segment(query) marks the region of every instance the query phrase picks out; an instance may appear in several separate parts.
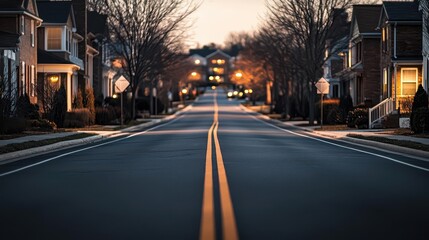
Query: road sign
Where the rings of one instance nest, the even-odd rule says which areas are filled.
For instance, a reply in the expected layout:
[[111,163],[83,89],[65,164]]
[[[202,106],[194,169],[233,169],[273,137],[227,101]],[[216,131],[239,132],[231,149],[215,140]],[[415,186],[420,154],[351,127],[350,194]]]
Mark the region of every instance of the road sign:
[[130,84],[128,80],[123,76],[120,77],[120,78],[116,80],[115,85],[115,92],[118,93],[122,93],[129,85]]
[[329,94],[329,89],[330,85],[329,82],[327,82],[325,78],[322,77],[316,84],[317,92],[317,94]]

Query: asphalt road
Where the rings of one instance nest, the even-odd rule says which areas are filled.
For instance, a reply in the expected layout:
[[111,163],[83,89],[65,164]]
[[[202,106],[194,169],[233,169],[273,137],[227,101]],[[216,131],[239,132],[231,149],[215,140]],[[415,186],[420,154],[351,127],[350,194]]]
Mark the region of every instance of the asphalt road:
[[104,142],[56,152],[0,166],[0,239],[208,239],[358,239],[429,239],[429,162],[343,143],[313,137],[301,132],[259,119],[257,115],[243,111],[235,100],[228,100],[223,92],[209,90],[187,111],[171,121],[142,132],[138,132]]

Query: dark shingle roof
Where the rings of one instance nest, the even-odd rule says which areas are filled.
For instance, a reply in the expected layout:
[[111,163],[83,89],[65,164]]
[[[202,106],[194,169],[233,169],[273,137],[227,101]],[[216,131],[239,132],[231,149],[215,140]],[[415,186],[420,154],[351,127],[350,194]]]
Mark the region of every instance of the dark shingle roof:
[[392,2],[385,1],[383,4],[385,10],[389,21],[422,21],[422,15],[420,11],[418,10],[419,6],[417,2]]
[[72,1],[37,1],[38,10],[40,18],[42,18],[45,23],[67,23],[68,18],[70,15],[72,5]]
[[359,30],[360,33],[378,33],[378,31],[374,30],[377,28],[379,20],[380,12],[382,6],[380,5],[354,5],[353,8],[353,14],[354,18],[357,23]]
[[89,11],[87,16],[88,18],[88,31],[93,33],[94,34],[104,34],[106,31],[107,15],[103,15],[98,13],[94,11]]
[[3,10],[25,10],[22,8],[22,4],[23,0],[0,0],[0,11]]
[[73,64],[65,59],[57,56],[56,55],[41,49],[38,49],[38,54],[37,52],[38,59],[38,63],[41,64]]
[[190,49],[190,53],[189,55],[191,56],[196,54],[201,56],[204,57],[205,57],[217,51],[217,49],[203,48],[199,49]]
[[19,42],[19,39],[20,35],[18,34],[16,34],[5,32],[0,31],[0,48],[11,48],[16,47]]

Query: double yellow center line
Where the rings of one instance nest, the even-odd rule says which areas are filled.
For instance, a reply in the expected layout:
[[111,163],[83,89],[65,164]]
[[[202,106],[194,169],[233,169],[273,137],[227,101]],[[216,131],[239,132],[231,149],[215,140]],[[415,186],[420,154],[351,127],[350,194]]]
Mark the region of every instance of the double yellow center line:
[[213,175],[213,164],[212,160],[213,152],[212,145],[214,140],[216,156],[216,160],[219,185],[222,228],[223,240],[238,240],[238,233],[228,183],[218,136],[219,118],[219,110],[217,102],[217,92],[214,95],[214,120],[209,130],[208,135],[206,157],[205,175],[204,186],[203,201],[200,234],[200,240],[216,240],[216,234],[215,213],[214,200]]

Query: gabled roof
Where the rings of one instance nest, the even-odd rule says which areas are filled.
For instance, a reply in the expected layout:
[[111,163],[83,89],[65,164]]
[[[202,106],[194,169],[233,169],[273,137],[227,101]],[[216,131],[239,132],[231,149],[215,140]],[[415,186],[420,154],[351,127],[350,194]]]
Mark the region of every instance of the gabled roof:
[[74,23],[74,15],[71,1],[39,1],[41,0],[37,1],[39,16],[43,19],[44,23],[57,24],[66,24],[68,20],[69,16],[71,16]]
[[0,31],[0,48],[15,48],[19,42],[20,41],[19,39],[20,35],[18,34],[16,34],[5,32]]
[[24,13],[40,21],[38,11],[36,0],[0,0],[0,14],[3,12],[7,12],[9,15],[11,12],[20,14]]
[[394,2],[384,1],[383,4],[383,9],[388,21],[422,21],[422,15],[420,11],[419,10],[419,4],[416,2]]
[[[360,34],[366,34],[379,33],[376,29],[378,25],[380,15],[380,11],[382,7],[382,5],[353,5],[352,26],[352,27],[357,25]],[[356,23],[356,25],[353,24]]]
[[23,7],[23,1],[25,0],[1,0],[0,3],[0,9],[3,10],[26,10]]
[[218,54],[219,54],[229,59],[230,57],[231,59],[231,56],[220,50],[216,50],[216,51],[206,56],[206,58],[210,58]]
[[216,49],[204,48],[200,49],[190,49],[190,51],[189,55],[198,55],[204,57],[205,57],[217,51]]

